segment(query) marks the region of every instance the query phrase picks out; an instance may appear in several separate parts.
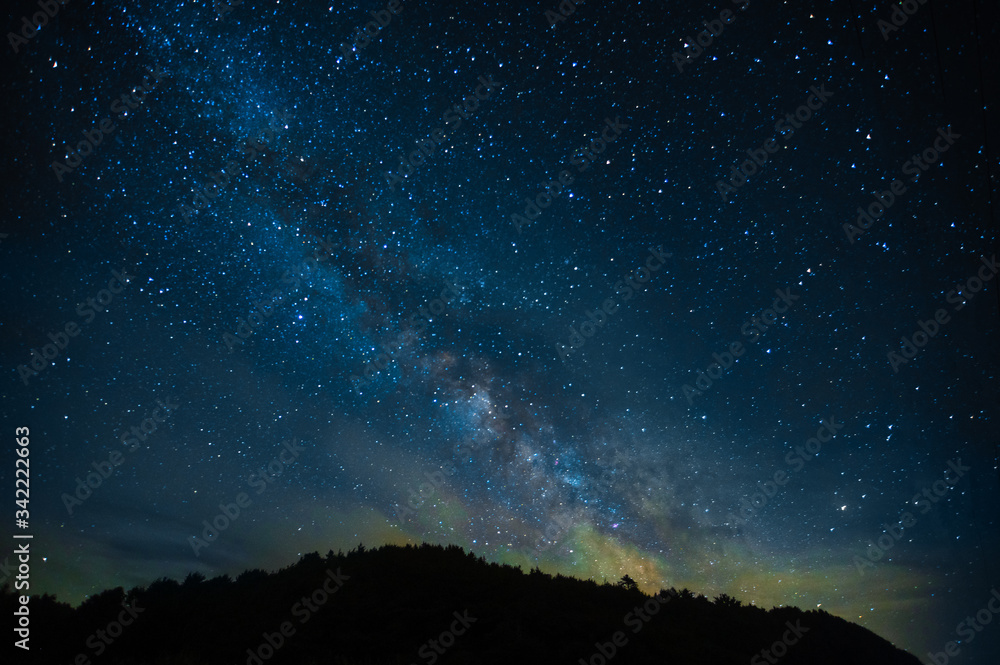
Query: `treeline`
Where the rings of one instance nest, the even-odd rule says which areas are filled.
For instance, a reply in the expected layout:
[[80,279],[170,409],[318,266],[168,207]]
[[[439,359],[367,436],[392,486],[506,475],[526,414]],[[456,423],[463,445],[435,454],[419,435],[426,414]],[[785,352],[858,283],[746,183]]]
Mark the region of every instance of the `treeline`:
[[[872,662],[888,665],[916,665],[920,661],[863,628],[819,610],[804,611],[789,607],[766,610],[724,595],[712,599],[684,590],[666,589],[653,596],[644,595],[627,575],[612,585],[488,562],[454,545],[446,547],[425,544],[311,554],[278,571],[248,570],[235,579],[191,574],[182,582],[162,578],[145,587],[108,589],[73,608],[49,595],[31,598],[31,651],[17,650],[16,662],[74,665],[315,665],[556,663],[597,665],[627,663],[745,665],[749,662],[815,665]],[[0,599],[5,616],[11,617],[17,599],[8,584]]]

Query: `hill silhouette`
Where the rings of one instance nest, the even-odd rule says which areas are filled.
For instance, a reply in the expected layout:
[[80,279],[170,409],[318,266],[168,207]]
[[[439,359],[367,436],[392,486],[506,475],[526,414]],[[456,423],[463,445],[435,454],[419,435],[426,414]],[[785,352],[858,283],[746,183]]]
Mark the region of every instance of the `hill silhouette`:
[[[805,611],[789,607],[764,610],[723,595],[713,600],[686,590],[662,590],[654,596],[644,595],[627,575],[616,584],[587,581],[492,563],[454,546],[386,546],[369,550],[361,546],[347,553],[307,554],[295,564],[272,573],[249,569],[234,580],[226,576],[210,579],[193,572],[182,582],[164,579],[127,591],[120,587],[104,591],[73,608],[49,595],[31,598],[31,652],[19,651],[19,661],[71,665],[256,665],[269,664],[322,665],[559,663],[596,665],[637,663],[662,665],[829,664],[917,665],[920,661],[866,629],[820,610]],[[2,593],[3,612],[10,617],[17,600],[8,585]]]

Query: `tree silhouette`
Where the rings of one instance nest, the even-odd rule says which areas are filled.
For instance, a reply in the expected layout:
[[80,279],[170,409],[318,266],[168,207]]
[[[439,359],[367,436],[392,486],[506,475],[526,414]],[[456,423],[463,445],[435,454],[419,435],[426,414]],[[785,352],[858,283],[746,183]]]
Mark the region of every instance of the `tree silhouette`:
[[629,591],[638,591],[638,584],[627,574],[622,577],[617,585]]
[[725,608],[738,608],[742,606],[742,602],[735,598],[729,596],[728,594],[723,593],[715,597],[714,603],[719,606]]
[[[587,661],[595,643],[603,643],[637,617],[636,608],[645,606],[649,618],[641,632],[631,632],[615,665],[633,662],[681,665],[744,665],[786,630],[788,621],[809,631],[781,660],[781,665],[830,665],[848,662],[876,662],[882,665],[919,665],[919,661],[867,630],[828,613],[785,607],[764,611],[721,593],[713,602],[688,590],[660,592],[660,610],[649,612],[651,600],[626,573],[615,585],[544,573],[536,566],[527,574],[515,566],[489,562],[459,547],[422,544],[332,552],[323,557],[312,553],[275,572],[248,570],[232,580],[224,575],[207,580],[199,573],[188,574],[183,584],[165,578],[127,592],[120,586],[95,594],[75,609],[48,596],[31,598],[32,656],[37,663],[75,663],[78,653],[96,657],[94,636],[100,631],[114,637],[92,665],[207,665],[241,663],[276,665],[419,663],[421,645],[434,641],[464,613],[475,620],[462,635],[455,634],[438,663],[508,663],[512,653],[524,664]],[[124,598],[141,610],[134,622],[106,631],[122,615]],[[0,591],[0,612],[11,617],[18,601],[9,584]]]

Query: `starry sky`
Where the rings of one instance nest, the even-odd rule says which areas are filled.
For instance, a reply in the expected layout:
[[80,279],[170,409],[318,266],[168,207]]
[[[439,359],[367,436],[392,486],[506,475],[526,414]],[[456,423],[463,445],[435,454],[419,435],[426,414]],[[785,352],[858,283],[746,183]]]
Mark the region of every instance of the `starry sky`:
[[[599,580],[630,574],[646,592],[672,586],[759,604],[820,608],[860,623],[921,657],[956,638],[956,624],[985,607],[1000,579],[996,281],[997,131],[997,9],[973,1],[921,5],[897,27],[891,3],[608,2],[419,3],[155,2],[68,2],[31,37],[6,37],[3,218],[2,399],[5,428],[31,428],[32,586],[74,604],[106,587],[287,565],[307,551],[412,542],[455,543],[493,560]],[[993,624],[962,645],[963,663],[996,662],[1000,629]],[[21,1],[10,8],[4,26],[14,35],[37,6]]]

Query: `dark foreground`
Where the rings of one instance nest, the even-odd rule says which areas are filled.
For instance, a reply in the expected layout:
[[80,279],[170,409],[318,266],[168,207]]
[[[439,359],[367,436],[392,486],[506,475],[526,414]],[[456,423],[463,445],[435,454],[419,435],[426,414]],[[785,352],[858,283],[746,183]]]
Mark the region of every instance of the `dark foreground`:
[[[274,573],[247,570],[234,581],[226,576],[209,580],[193,573],[182,583],[164,579],[127,592],[121,587],[103,592],[75,609],[49,596],[31,599],[31,652],[17,649],[16,662],[76,665],[194,665],[293,664],[300,665],[544,663],[548,665],[654,663],[658,665],[835,664],[917,665],[919,660],[865,629],[817,609],[777,608],[767,611],[725,596],[712,600],[686,591],[664,590],[652,598],[638,591],[627,576],[618,584],[603,584],[488,563],[459,548],[424,545],[416,548],[388,546],[369,551],[361,547],[346,554],[306,555],[298,563]],[[16,606],[9,586],[2,597],[3,613],[10,617]]]

